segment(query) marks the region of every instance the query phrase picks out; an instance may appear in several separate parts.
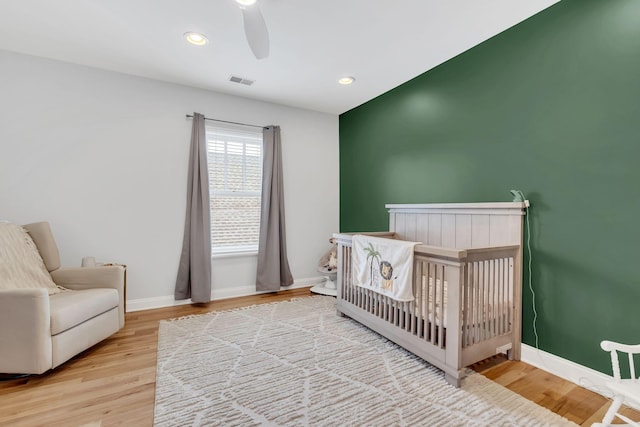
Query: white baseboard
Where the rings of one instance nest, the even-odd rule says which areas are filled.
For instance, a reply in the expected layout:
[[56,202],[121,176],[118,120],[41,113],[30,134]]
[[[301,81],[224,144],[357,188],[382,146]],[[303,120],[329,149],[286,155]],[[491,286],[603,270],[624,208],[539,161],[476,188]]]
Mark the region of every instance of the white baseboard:
[[[521,360],[524,362],[588,389],[605,397],[612,398],[611,394],[605,385],[606,382],[611,381],[612,377],[603,373],[535,348],[526,344],[522,344]],[[624,402],[629,406],[633,406],[635,409],[640,410],[640,406],[633,405],[629,405],[629,402]]]
[[[131,312],[152,309],[191,304],[191,300],[175,300],[173,295],[162,296],[149,298],[135,299],[127,301],[127,312]],[[244,296],[264,294],[268,292],[256,292],[255,286],[240,286],[218,289],[212,289],[212,300],[217,300]],[[326,279],[322,276],[299,279],[295,280],[293,285],[286,287],[281,287],[281,290],[296,289],[315,285],[321,283]]]
[[175,300],[173,295],[163,296],[137,299],[127,300],[126,309],[126,313],[144,310],[160,308],[183,305],[187,304],[191,304],[191,300]]

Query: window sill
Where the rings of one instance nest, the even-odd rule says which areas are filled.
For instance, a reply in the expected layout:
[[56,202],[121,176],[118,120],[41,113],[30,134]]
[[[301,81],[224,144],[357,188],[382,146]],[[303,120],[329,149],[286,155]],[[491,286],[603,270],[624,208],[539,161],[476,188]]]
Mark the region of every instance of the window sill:
[[224,252],[212,254],[211,258],[214,259],[235,258],[238,257],[248,257],[257,256],[259,252],[255,251],[246,251],[244,252]]

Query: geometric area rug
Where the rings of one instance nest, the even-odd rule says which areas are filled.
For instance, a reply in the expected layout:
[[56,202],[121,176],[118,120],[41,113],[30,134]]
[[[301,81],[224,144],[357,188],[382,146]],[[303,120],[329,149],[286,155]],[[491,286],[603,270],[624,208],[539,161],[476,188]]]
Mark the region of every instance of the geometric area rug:
[[445,381],[443,372],[353,320],[336,315],[335,298],[316,296],[160,322],[154,419],[154,426],[466,426],[576,426],[570,422],[476,373],[469,373],[458,390]]

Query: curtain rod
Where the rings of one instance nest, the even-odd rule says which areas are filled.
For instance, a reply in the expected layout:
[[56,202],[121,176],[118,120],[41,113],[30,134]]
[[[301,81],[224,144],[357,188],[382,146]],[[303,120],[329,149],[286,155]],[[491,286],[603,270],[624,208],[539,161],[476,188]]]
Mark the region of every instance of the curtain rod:
[[[261,126],[243,123],[238,122],[228,121],[218,119],[208,118],[205,117],[205,120],[215,121],[220,122],[245,126],[254,127],[264,129],[268,128],[265,126]],[[191,115],[187,114],[186,117],[189,118],[193,118],[193,115]]]

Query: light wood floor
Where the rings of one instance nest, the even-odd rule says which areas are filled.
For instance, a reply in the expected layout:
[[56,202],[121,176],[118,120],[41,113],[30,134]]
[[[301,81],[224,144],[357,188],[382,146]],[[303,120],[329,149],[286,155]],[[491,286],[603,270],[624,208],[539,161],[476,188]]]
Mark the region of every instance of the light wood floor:
[[[310,291],[306,288],[256,296],[237,298],[199,305],[188,305],[126,314],[126,326],[118,333],[49,373],[22,379],[0,382],[0,426],[138,426],[152,426],[153,419],[158,323],[163,319],[272,302],[310,295]],[[600,420],[608,405],[608,401],[600,396],[524,363],[510,361],[497,356],[472,366],[475,370],[519,394],[581,425],[587,425]],[[640,420],[640,414],[630,411],[630,416]]]

